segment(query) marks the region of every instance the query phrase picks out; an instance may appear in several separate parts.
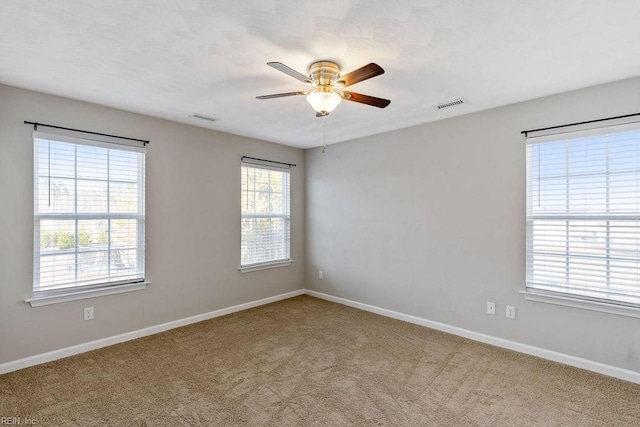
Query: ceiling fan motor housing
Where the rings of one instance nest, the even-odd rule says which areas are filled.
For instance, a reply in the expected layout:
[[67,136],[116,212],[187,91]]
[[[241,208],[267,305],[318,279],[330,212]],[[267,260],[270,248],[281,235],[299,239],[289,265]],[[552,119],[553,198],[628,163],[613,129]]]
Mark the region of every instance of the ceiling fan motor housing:
[[340,67],[336,63],[328,61],[320,61],[313,63],[310,67],[310,77],[313,81],[317,82],[318,86],[330,86],[338,79],[340,72]]

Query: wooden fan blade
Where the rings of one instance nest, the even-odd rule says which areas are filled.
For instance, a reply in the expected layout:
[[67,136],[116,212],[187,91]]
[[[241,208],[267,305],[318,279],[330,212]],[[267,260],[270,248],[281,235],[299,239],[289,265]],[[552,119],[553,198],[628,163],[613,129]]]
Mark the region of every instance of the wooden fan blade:
[[379,75],[383,74],[384,70],[378,65],[374,63],[370,63],[339,78],[336,82],[336,84],[346,87],[360,82]]
[[296,79],[308,84],[313,84],[313,81],[308,77],[279,62],[269,62],[266,64]]
[[301,95],[305,95],[309,92],[300,91],[295,92],[281,93],[268,95],[258,96],[255,98],[264,100],[265,99],[269,99],[283,97]]
[[385,108],[389,105],[391,101],[386,99],[379,98],[347,91],[344,91],[340,94],[343,99],[350,101],[361,103],[381,108]]

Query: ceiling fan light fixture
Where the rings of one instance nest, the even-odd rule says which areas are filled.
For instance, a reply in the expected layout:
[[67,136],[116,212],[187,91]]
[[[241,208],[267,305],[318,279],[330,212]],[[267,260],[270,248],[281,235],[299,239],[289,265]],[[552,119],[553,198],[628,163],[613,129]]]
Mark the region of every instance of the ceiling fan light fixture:
[[312,85],[314,89],[310,93],[306,91],[299,91],[259,96],[255,97],[262,100],[300,95],[306,95],[308,102],[316,112],[316,117],[325,117],[336,108],[342,99],[349,101],[381,108],[387,107],[391,101],[384,99],[343,90],[344,88],[385,73],[379,65],[371,63],[344,75],[340,76],[340,68],[337,63],[330,61],[317,61],[310,66],[308,77],[279,62],[267,62],[269,66],[307,84]]
[[307,96],[307,100],[315,111],[319,113],[329,113],[333,111],[341,101],[340,95],[333,91],[331,87],[319,87]]

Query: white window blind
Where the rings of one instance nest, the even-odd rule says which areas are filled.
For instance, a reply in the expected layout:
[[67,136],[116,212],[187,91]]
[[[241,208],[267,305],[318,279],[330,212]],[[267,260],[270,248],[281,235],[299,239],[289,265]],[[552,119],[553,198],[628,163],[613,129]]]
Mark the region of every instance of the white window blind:
[[145,221],[144,191],[145,187],[145,156],[144,147],[130,146],[34,132],[34,255],[33,294],[64,292],[144,281],[145,269],[144,241]]
[[245,267],[282,262],[290,260],[290,173],[288,169],[281,169],[258,165],[242,163],[241,168],[241,267]]
[[527,139],[527,289],[628,306],[640,306],[640,131],[637,124],[608,127],[558,135]]

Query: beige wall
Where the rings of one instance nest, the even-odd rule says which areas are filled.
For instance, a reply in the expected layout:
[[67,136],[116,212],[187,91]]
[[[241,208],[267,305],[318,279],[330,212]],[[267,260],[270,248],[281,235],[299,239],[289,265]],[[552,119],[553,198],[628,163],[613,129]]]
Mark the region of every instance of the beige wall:
[[[303,288],[307,288],[478,332],[640,372],[640,319],[525,301],[518,292],[524,288],[525,153],[521,130],[640,111],[640,78],[636,78],[329,146],[325,155],[318,149],[306,151],[287,147],[0,85],[0,363],[6,362]],[[147,290],[35,308],[23,302],[30,294],[32,275],[32,158],[31,127],[22,124],[25,119],[152,140],[147,154],[147,274],[152,283]],[[297,261],[290,267],[241,274],[236,270],[239,262],[239,159],[243,154],[299,164],[292,172],[292,257]],[[512,322],[504,317],[505,304],[518,306],[518,319]],[[82,307],[95,306],[95,321],[82,322]],[[498,316],[485,315],[486,301],[498,303]],[[318,280],[318,269],[323,269],[326,278]]]
[[[522,130],[631,113],[640,112],[640,78],[626,80],[329,146],[324,155],[319,149],[307,150],[306,234],[307,248],[306,288],[485,334],[635,371],[640,371],[640,319],[527,301],[519,293],[525,284],[525,145]],[[504,312],[506,304],[517,306],[517,321],[505,319]],[[486,301],[497,302],[497,316],[486,315]],[[324,270],[324,280],[318,280],[318,270]]]
[[[199,314],[303,288],[304,250],[304,152],[298,149],[175,123],[99,106],[0,85],[0,363],[6,362]],[[150,140],[147,155],[146,221],[147,275],[152,283],[146,290],[34,308],[23,302],[30,295],[32,282],[33,190],[32,127],[23,124],[24,120],[35,121]],[[238,272],[240,249],[240,159],[244,155],[298,164],[292,171],[292,257],[295,261],[292,266],[242,274]],[[87,322],[82,321],[83,307],[95,307],[95,320]]]

